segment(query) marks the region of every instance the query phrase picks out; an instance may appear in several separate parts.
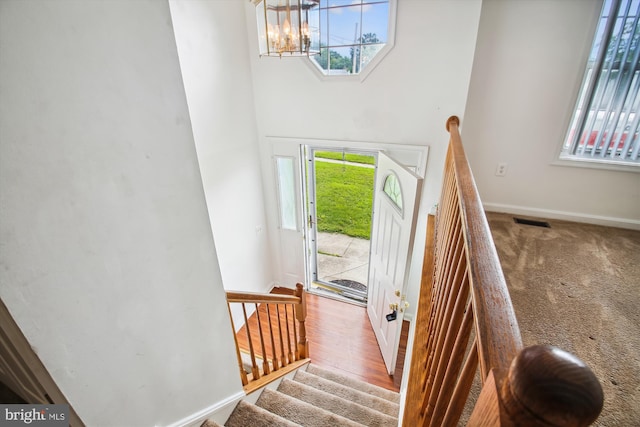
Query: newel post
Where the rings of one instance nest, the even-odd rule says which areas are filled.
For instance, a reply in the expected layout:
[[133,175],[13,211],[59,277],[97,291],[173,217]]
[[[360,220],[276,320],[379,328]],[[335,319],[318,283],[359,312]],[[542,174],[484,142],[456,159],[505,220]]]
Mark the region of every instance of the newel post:
[[306,294],[302,283],[297,283],[294,295],[300,298],[300,303],[295,305],[295,309],[296,319],[299,325],[299,337],[297,345],[300,358],[309,358],[309,346],[306,335],[306,328],[305,323],[307,311],[306,300]]
[[525,348],[515,357],[508,372],[491,371],[483,388],[468,425],[479,426],[540,426],[577,427],[590,425],[597,419],[602,409],[604,400],[602,388],[596,377],[586,364],[572,354],[551,346],[536,345]]

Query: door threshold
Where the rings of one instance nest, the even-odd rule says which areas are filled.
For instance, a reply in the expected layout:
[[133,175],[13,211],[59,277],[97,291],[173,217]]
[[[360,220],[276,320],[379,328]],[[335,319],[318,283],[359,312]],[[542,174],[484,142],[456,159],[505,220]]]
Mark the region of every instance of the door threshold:
[[318,287],[316,283],[315,286],[311,285],[307,291],[315,295],[332,299],[339,301],[363,307],[366,307],[367,305],[366,301],[358,300],[342,295],[341,294],[322,287]]

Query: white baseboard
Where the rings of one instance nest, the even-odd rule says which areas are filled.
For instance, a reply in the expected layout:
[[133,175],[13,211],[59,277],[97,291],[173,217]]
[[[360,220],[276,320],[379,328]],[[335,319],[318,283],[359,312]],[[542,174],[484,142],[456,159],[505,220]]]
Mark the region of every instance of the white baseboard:
[[245,397],[245,393],[242,391],[228,397],[212,405],[186,417],[170,425],[169,427],[192,427],[199,426],[207,419],[212,419],[222,425],[228,418],[231,414],[237,403]]
[[627,229],[640,230],[640,220],[602,216],[562,211],[535,208],[520,206],[509,205],[493,203],[483,203],[485,211],[531,216],[541,218],[554,219],[593,224]]

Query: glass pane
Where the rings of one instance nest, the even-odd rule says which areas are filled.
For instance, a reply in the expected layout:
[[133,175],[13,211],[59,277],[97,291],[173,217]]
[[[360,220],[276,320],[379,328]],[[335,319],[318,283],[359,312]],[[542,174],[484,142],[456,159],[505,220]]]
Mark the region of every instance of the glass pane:
[[402,213],[402,196],[400,186],[396,176],[393,174],[389,174],[385,179],[383,190],[391,200],[400,210]]
[[329,46],[338,46],[352,44],[360,37],[360,14],[361,6],[356,6],[342,7],[329,9],[328,20],[329,18]]
[[375,44],[373,45],[366,45],[362,46],[362,53],[360,65],[361,69],[364,69],[368,64],[375,56],[385,45],[383,44]]
[[[320,19],[319,21],[320,11],[316,8],[308,12],[308,19],[309,34],[311,41],[310,49],[315,52],[319,51],[322,42],[320,39],[320,30],[321,24],[319,27]],[[326,34],[326,30],[325,32],[321,34]]]
[[359,5],[360,1],[361,0],[329,0],[328,2],[328,6],[331,7],[351,6],[351,5],[355,4]]
[[328,28],[328,10],[322,10],[318,13],[320,13],[320,47],[324,47],[328,46],[328,37],[329,33]]
[[362,16],[362,43],[385,43],[388,38],[389,5],[388,3],[387,3],[380,4],[371,4],[362,6],[363,13]]
[[331,60],[330,64],[331,74],[348,74],[352,73],[353,65],[353,46],[346,46],[342,47],[334,48],[330,49],[330,56]]
[[279,157],[276,159],[280,212],[280,221],[282,229],[297,230],[296,213],[295,187],[294,174],[294,163],[293,158],[287,157]]
[[320,49],[320,54],[313,57],[314,61],[319,65],[322,70],[328,70],[328,49],[324,47]]

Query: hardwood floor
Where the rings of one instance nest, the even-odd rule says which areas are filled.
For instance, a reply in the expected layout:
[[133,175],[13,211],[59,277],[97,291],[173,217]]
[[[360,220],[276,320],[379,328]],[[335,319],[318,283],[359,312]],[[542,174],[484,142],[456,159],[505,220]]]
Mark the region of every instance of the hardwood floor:
[[[395,391],[399,391],[401,381],[408,331],[409,322],[403,322],[402,332],[398,357],[398,362],[394,375],[388,375],[387,371],[365,308],[363,307],[312,294],[307,294],[307,317],[306,322],[307,338],[309,342],[309,352],[313,363],[321,367]],[[246,348],[246,340],[241,328],[238,334],[240,346]],[[255,315],[249,321],[250,325],[256,321]],[[268,355],[272,351],[267,349]],[[274,292],[280,292],[277,288]],[[266,316],[262,316],[263,322]]]

